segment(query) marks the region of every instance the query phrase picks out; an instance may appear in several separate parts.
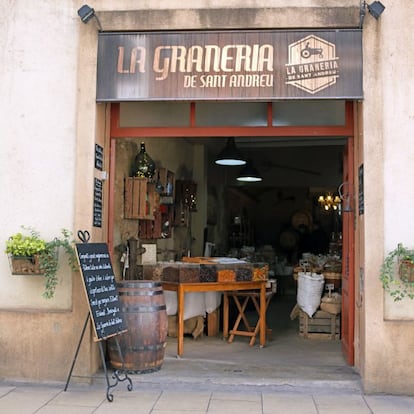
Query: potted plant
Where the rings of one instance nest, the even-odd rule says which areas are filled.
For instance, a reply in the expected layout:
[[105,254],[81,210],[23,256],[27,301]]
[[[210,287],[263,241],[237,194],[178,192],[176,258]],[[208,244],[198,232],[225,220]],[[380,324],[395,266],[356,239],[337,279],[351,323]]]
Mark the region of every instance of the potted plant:
[[19,232],[11,236],[6,242],[6,247],[5,251],[9,257],[12,274],[29,275],[43,275],[45,279],[45,289],[43,295],[46,298],[52,298],[58,282],[57,278],[57,274],[59,263],[59,248],[62,247],[68,257],[68,262],[73,271],[77,270],[77,264],[75,251],[73,247],[73,241],[70,240],[71,234],[67,229],[61,229],[62,237],[47,241],[41,238],[39,233],[32,228],[23,226],[22,228],[29,234],[25,234]]
[[380,270],[380,277],[384,290],[390,294],[396,302],[401,300],[406,297],[414,300],[414,250],[407,249],[403,244],[399,243],[395,249],[388,253],[384,260]]

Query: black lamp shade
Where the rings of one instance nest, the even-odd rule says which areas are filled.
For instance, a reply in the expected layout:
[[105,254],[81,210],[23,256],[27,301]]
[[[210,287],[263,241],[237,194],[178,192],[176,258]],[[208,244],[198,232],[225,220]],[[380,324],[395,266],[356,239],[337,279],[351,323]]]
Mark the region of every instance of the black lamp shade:
[[248,160],[246,165],[241,171],[237,178],[238,181],[245,182],[257,182],[262,181],[262,178],[259,173],[257,169],[255,168],[250,160]]
[[245,159],[237,148],[235,144],[234,138],[228,138],[226,145],[216,158],[215,163],[219,165],[234,166],[238,166],[246,164],[246,160]]

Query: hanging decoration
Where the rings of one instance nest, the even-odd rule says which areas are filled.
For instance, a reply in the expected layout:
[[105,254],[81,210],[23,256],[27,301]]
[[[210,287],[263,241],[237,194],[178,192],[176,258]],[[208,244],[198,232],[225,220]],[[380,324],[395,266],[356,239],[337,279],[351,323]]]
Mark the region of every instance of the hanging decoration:
[[327,211],[332,210],[338,210],[340,207],[341,202],[341,198],[337,195],[334,196],[332,193],[328,193],[324,196],[325,195],[320,195],[318,198],[318,202],[323,209]]
[[133,176],[137,177],[146,178],[150,178],[150,179],[154,176],[155,170],[155,163],[146,151],[145,144],[144,142],[141,142],[140,151],[136,156],[133,165]]

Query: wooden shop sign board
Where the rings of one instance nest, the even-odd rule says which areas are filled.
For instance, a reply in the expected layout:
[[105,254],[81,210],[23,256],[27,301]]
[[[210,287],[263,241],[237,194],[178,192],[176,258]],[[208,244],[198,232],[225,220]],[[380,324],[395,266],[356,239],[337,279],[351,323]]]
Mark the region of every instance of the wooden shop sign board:
[[148,100],[262,100],[267,101],[277,99],[359,99],[363,98],[362,75],[362,29],[329,29],[323,30],[282,30],[163,32],[136,32],[98,33],[97,83],[97,102],[118,102]]

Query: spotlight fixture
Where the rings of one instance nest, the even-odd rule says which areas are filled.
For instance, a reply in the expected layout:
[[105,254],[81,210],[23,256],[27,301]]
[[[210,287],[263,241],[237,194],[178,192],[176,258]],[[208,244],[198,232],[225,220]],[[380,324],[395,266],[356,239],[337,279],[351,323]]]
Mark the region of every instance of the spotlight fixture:
[[95,10],[89,6],[85,4],[78,10],[78,14],[82,22],[86,24],[93,18],[95,18],[97,22],[99,30],[100,31],[102,31],[102,27],[100,22],[98,18],[95,13]]
[[252,161],[249,159],[246,164],[241,171],[237,178],[238,181],[245,182],[258,182],[262,181],[262,177],[260,175],[258,171],[253,165]]
[[383,12],[385,10],[385,6],[379,1],[375,1],[370,4],[368,4],[365,0],[361,2],[360,7],[360,28],[362,28],[366,12],[365,11],[367,7],[369,12],[377,21]]
[[370,13],[375,19],[379,20],[378,19],[385,9],[385,6],[379,1],[375,1],[366,7],[368,7],[369,14]]
[[228,138],[226,145],[216,158],[215,163],[219,165],[234,166],[245,165],[246,161],[236,146],[234,138]]

